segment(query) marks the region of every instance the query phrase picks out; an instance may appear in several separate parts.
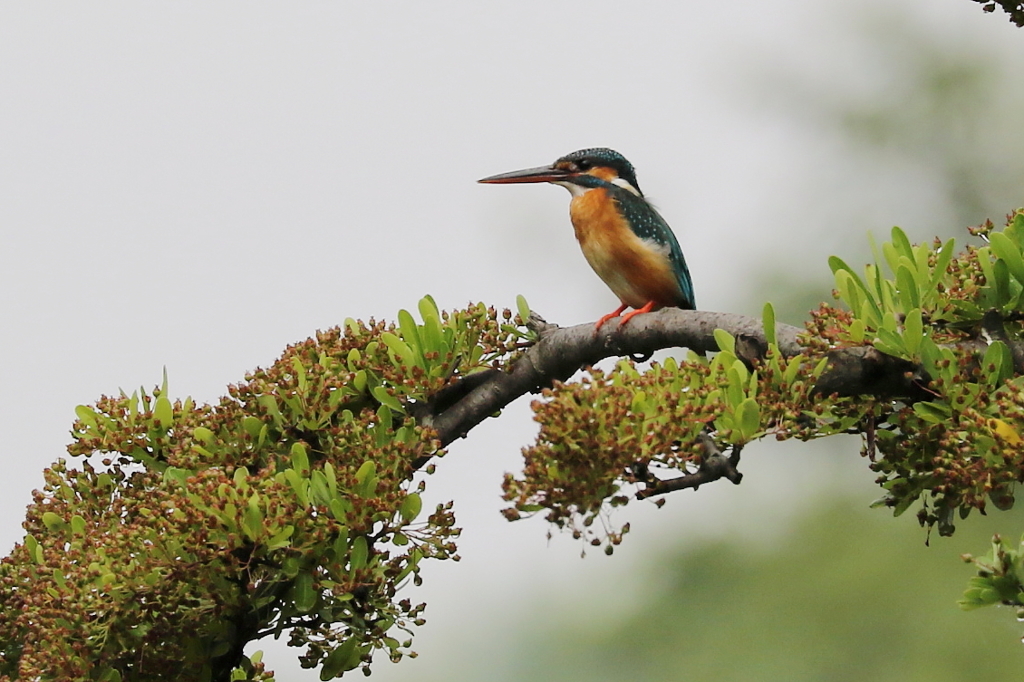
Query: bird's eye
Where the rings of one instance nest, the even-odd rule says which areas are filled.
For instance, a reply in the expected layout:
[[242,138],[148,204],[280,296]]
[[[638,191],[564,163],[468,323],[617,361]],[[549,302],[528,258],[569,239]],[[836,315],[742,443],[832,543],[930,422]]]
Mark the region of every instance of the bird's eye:
[[585,171],[589,170],[592,166],[591,162],[587,160],[583,159],[576,162],[577,168],[581,171]]

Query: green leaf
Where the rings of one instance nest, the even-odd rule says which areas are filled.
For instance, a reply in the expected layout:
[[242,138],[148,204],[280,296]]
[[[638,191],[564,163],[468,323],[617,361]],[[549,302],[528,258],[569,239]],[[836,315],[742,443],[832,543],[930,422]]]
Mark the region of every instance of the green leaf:
[[948,266],[951,261],[955,248],[955,239],[951,238],[944,244],[938,252],[929,287],[932,291],[936,290],[938,283],[944,280]]
[[746,398],[736,407],[736,425],[744,442],[751,440],[756,436],[760,429],[760,411],[759,406],[754,398]]
[[893,516],[898,517],[905,513],[916,500],[918,495],[912,495],[908,494],[900,499],[899,499],[893,507]]
[[249,499],[246,508],[243,513],[242,524],[241,523],[243,534],[251,541],[256,542],[263,534],[263,523],[264,517],[263,512],[260,506],[260,496],[256,492]]
[[322,470],[327,482],[330,493],[332,499],[337,496],[338,491],[337,486],[337,477],[336,472],[333,466],[330,462],[325,462]]
[[860,316],[863,305],[862,301],[863,297],[854,277],[847,270],[840,270],[835,273],[835,281],[841,300],[846,303],[849,308],[856,316]]
[[302,507],[310,507],[309,490],[310,485],[308,479],[304,478],[298,473],[296,469],[290,468],[283,472],[287,481],[291,486]]
[[156,400],[153,414],[155,419],[159,421],[161,428],[170,428],[173,424],[173,405],[166,396],[162,394]]
[[368,544],[365,536],[359,535],[351,542],[350,559],[350,569],[354,571],[359,570],[365,567],[368,559]]
[[423,366],[422,357],[423,346],[420,337],[418,327],[412,315],[406,309],[401,309],[398,313],[399,328],[403,339],[410,347],[414,354],[415,359],[420,366]]
[[367,371],[360,369],[355,374],[352,381],[353,388],[360,394],[365,391],[368,381]]
[[267,548],[271,550],[280,549],[287,547],[291,544],[289,541],[295,530],[295,525],[287,525],[271,537],[267,542]]
[[294,579],[299,575],[301,567],[301,562],[299,557],[295,555],[286,556],[281,563],[281,572],[287,579]]
[[55,513],[49,511],[43,513],[42,520],[47,529],[53,531],[63,530],[66,526],[66,524],[62,517]]
[[[927,244],[919,244],[914,249],[914,257],[912,265],[915,269],[915,278],[920,288],[926,287],[930,281],[931,273],[931,266],[928,264],[934,252],[933,247]],[[925,296],[924,291],[921,296]]]
[[377,428],[380,432],[378,435],[378,444],[383,444],[389,437],[388,433],[391,429],[393,424],[392,417],[392,411],[387,405],[381,405],[377,411],[378,424]]
[[305,446],[301,443],[294,443],[291,448],[291,466],[301,477],[308,477],[310,473],[310,467],[308,455]]
[[530,316],[530,309],[526,299],[521,295],[517,295],[516,299],[517,311],[524,325],[529,320]]
[[265,395],[257,396],[257,404],[264,408],[273,421],[275,425],[281,424],[284,419],[276,399],[274,395]]
[[918,284],[915,278],[915,273],[905,262],[901,262],[898,268],[896,277],[899,296],[904,311],[908,311],[916,308],[920,308],[920,297]]
[[720,350],[735,354],[735,340],[733,336],[723,329],[714,329],[714,337]]
[[204,444],[207,444],[214,439],[215,435],[213,431],[208,428],[201,426],[197,426],[192,431],[193,438]]
[[[884,327],[884,317],[893,317],[896,309],[896,303],[898,296],[895,283],[889,280],[883,280],[879,279],[878,299],[879,309],[882,313],[883,323]],[[893,325],[892,329],[895,329],[895,325]]]
[[367,460],[362,463],[355,475],[356,482],[360,484],[365,482],[368,478],[376,475],[376,467],[375,462],[371,460]]
[[943,402],[920,402],[914,403],[913,408],[915,414],[923,420],[931,423],[940,424],[946,423],[951,417],[951,410],[949,405]]
[[330,652],[324,660],[320,673],[320,679],[325,682],[340,676],[345,672],[354,668],[359,664],[360,657],[357,648],[359,640],[353,636],[345,640],[341,645]]
[[884,328],[878,330],[876,339],[873,344],[880,352],[897,357],[906,357],[908,354],[902,337],[897,332]]
[[727,371],[728,384],[726,388],[726,394],[728,398],[728,403],[733,406],[737,406],[743,401],[746,396],[745,391],[747,378],[746,367],[737,359]]
[[766,302],[763,308],[763,324],[766,341],[770,345],[777,345],[776,332],[776,318],[774,308],[770,302]]
[[1024,211],[1016,213],[1016,214],[1010,224],[1005,228],[1004,232],[1010,236],[1024,249]]
[[[1013,375],[1013,361],[1011,352],[1008,346],[1000,341],[993,341],[986,350],[982,362],[982,369],[990,386],[997,387]],[[990,370],[990,366],[994,367],[994,371]]]
[[264,422],[255,417],[251,416],[247,416],[242,419],[242,428],[254,441],[259,435]]
[[899,254],[897,249],[892,242],[887,242],[882,245],[882,249],[885,261],[889,268],[890,272],[894,275],[898,268],[899,262]]
[[312,574],[307,571],[301,571],[296,576],[293,582],[291,590],[291,597],[297,611],[301,613],[307,613],[313,610],[317,603],[319,595],[314,588]]
[[407,343],[391,332],[381,332],[381,339],[398,360],[400,364],[410,368],[418,365],[417,359],[417,355]]
[[862,344],[865,338],[866,332],[864,321],[861,319],[856,319],[851,322],[848,332],[851,341],[856,344]]
[[427,294],[422,297],[418,303],[418,308],[424,322],[432,318],[440,320],[440,312],[436,302],[430,294]]
[[893,226],[891,233],[891,237],[893,245],[897,251],[898,255],[913,260],[914,258],[913,248],[907,236],[903,230],[897,226]]
[[335,559],[339,561],[343,560],[348,554],[348,541],[349,535],[348,526],[342,525],[337,528],[337,536],[333,543],[333,547],[335,555]]
[[410,523],[416,519],[422,509],[422,501],[419,494],[414,492],[407,495],[401,504],[399,512],[402,518],[405,523]]
[[293,373],[300,391],[305,392],[308,387],[308,382],[307,371],[300,357],[294,355],[291,359]]
[[942,354],[934,340],[929,337],[925,337],[921,339],[920,350],[921,362],[930,378],[934,379],[939,377],[942,373],[938,365],[938,361],[942,359]]
[[333,498],[332,498],[326,477],[320,469],[312,472],[310,480],[310,490],[314,501],[321,505],[328,506]]
[[1002,308],[1011,300],[1009,267],[1004,259],[999,259],[992,265],[993,281],[989,282],[989,286],[994,292],[995,299],[989,307]]
[[[876,320],[882,318],[882,313],[874,297],[861,278],[841,259],[835,256],[830,256],[828,260],[829,265],[834,275],[840,271],[844,271],[849,274],[853,281],[864,295],[864,303],[862,307],[866,308],[859,313],[859,316],[867,319],[869,315],[873,315]],[[837,275],[837,283],[840,282]]]
[[371,392],[376,400],[383,405],[399,413],[404,414],[405,410],[403,405],[397,398],[390,394],[384,386],[375,386]]
[[246,467],[242,466],[235,470],[232,478],[236,488],[243,490],[247,490],[249,486],[247,481],[249,473]]
[[187,478],[191,475],[191,472],[185,469],[174,467],[167,467],[163,473],[163,478],[165,482],[173,483],[178,486],[184,488],[186,485]]
[[915,358],[921,345],[924,334],[921,310],[917,307],[908,312],[904,321],[903,342],[908,354],[911,358]]
[[1009,237],[1000,232],[994,232],[989,235],[990,243],[990,247],[997,257],[1003,259],[1006,263],[1012,276],[1019,282],[1024,284],[1024,259],[1019,248]]
[[801,360],[801,356],[795,356],[795,357],[788,359],[786,368],[783,375],[783,382],[787,385],[791,385],[795,381],[797,376],[800,372],[804,364]]
[[443,329],[438,308],[433,298],[427,294],[419,301],[418,308],[424,323],[421,332],[422,351],[432,351],[437,352],[443,357],[449,350],[444,339]]
[[51,573],[54,580],[58,586],[61,590],[65,590],[67,586],[66,582],[66,578],[62,570],[58,568],[54,568]]
[[344,501],[337,497],[333,497],[328,504],[328,509],[334,518],[339,521],[345,521],[347,516],[347,510]]
[[369,498],[374,496],[379,480],[376,474],[375,462],[371,461],[366,461],[360,467],[355,476],[357,484],[353,492],[357,495],[364,498]]
[[44,560],[42,548],[32,534],[26,534],[24,543],[30,559],[38,564],[43,564]]
[[79,405],[75,407],[75,412],[77,417],[82,423],[88,427],[97,427],[97,413],[91,407],[84,405]]

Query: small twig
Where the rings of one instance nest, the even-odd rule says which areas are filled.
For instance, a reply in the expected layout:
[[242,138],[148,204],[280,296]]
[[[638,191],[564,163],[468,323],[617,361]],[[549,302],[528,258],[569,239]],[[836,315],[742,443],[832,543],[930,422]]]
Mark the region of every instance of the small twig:
[[869,414],[866,419],[866,423],[864,432],[865,436],[865,452],[870,462],[875,462],[876,454],[876,422],[874,414]]
[[699,468],[696,472],[679,477],[658,482],[654,485],[650,485],[636,494],[637,499],[646,499],[650,497],[689,488],[697,490],[700,485],[724,478],[737,485],[741,482],[743,475],[737,470],[743,445],[733,445],[730,456],[726,457],[708,433],[705,431],[699,436],[706,453]]

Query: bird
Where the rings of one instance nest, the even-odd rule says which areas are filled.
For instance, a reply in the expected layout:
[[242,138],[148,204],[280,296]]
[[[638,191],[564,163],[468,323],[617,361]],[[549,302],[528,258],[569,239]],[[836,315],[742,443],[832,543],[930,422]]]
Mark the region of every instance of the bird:
[[[638,184],[634,167],[622,154],[607,148],[587,148],[562,156],[550,165],[508,172],[483,178],[477,181],[484,184],[549,183],[565,187],[571,193],[570,216],[576,238],[590,266],[619,299],[621,305],[614,311],[600,318],[594,327],[598,331],[608,320],[621,316],[620,327],[637,315],[668,307],[696,309],[692,280],[683,253],[671,228],[644,196]],[[634,309],[623,315],[627,308]]]

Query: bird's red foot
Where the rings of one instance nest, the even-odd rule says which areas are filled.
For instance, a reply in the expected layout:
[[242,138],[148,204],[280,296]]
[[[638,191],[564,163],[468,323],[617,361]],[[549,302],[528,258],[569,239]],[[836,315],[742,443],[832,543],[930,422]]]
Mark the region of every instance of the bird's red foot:
[[655,301],[650,301],[642,307],[632,311],[623,316],[619,322],[619,326],[625,325],[627,322],[635,316],[643,313],[647,313],[652,311],[655,305]]
[[610,313],[605,315],[598,320],[595,326],[596,331],[600,329],[604,323],[613,318],[617,317],[628,307],[626,304],[622,304],[621,306],[614,311]]

